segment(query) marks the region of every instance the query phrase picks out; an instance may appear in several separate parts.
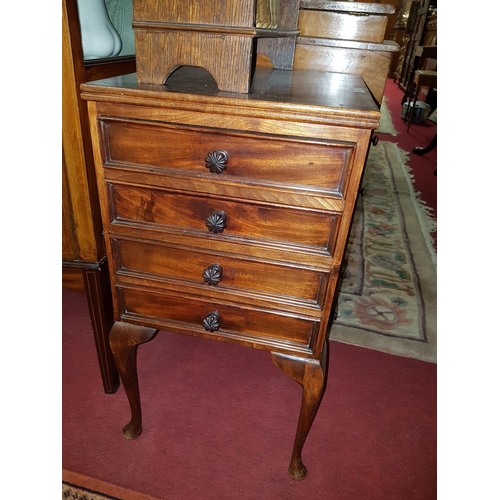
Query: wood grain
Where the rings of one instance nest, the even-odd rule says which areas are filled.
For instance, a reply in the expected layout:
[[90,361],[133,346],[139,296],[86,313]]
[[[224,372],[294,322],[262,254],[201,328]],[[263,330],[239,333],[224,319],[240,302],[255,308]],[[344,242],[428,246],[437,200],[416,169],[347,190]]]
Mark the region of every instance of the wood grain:
[[204,0],[195,2],[187,0],[180,2],[177,0],[134,0],[133,8],[134,20],[141,21],[160,21],[176,23],[224,25],[233,26],[250,26],[254,25],[256,6],[256,0],[240,0],[236,1],[226,0]]
[[396,11],[394,5],[376,2],[353,2],[325,0],[301,0],[300,5],[300,9],[306,9],[325,10],[343,12],[361,13],[382,14],[392,14]]
[[387,16],[377,15],[361,15],[349,13],[328,11],[306,10],[301,10],[299,16],[299,21],[298,26],[301,36],[306,36],[344,40],[365,41],[379,43],[383,42],[388,19]]
[[248,241],[259,240],[262,245],[287,244],[311,249],[324,250],[332,246],[332,233],[338,214],[318,213],[306,213],[302,210],[283,207],[270,203],[253,203],[236,199],[232,200],[216,196],[207,196],[202,193],[192,194],[179,192],[175,189],[168,191],[153,189],[149,186],[144,187],[109,184],[110,195],[113,203],[113,212],[111,222],[133,221],[138,224],[142,223],[180,229],[211,237],[206,226],[206,219],[216,211],[224,211],[229,219],[227,226],[223,233],[218,234],[217,238],[244,238]]
[[[200,287],[199,294],[211,292],[217,293],[222,290],[233,291],[245,291],[250,294],[256,294],[261,296],[280,295],[296,302],[301,301],[313,309],[323,305],[323,298],[320,292],[326,273],[304,267],[300,268],[282,263],[274,263],[268,259],[254,260],[245,259],[238,256],[215,251],[209,252],[167,245],[160,245],[156,242],[146,241],[134,241],[126,239],[116,239],[114,245],[116,252],[116,258],[120,265],[119,274],[146,274],[154,277],[174,279],[182,282],[186,280]],[[204,271],[215,262],[222,268],[222,277],[216,289],[206,290],[208,286],[203,278]],[[283,283],[287,283],[287,287],[283,288]],[[296,279],[290,278],[295,273]]]
[[[160,292],[149,289],[141,289],[119,286],[123,299],[123,306],[120,317],[122,321],[137,318],[148,318],[148,323],[158,325],[167,330],[181,332],[189,331],[191,335],[221,340],[232,343],[254,343],[255,347],[271,349],[278,348],[310,353],[315,339],[315,332],[319,322],[318,318],[295,317],[289,314],[285,315],[274,310],[250,309],[241,304],[223,303],[205,298],[188,296],[179,291],[172,294],[166,291]],[[214,332],[205,331],[203,320],[211,310],[217,310],[222,318],[220,328]]]
[[[283,184],[285,178],[286,183],[317,188],[342,195],[343,180],[354,149],[332,141],[315,141],[276,135],[229,133],[216,128],[210,129],[185,128],[166,124],[154,124],[146,122],[101,121],[106,143],[106,165],[123,166],[125,163],[131,167],[156,167],[175,170],[179,174],[191,174],[205,177],[209,182],[219,183],[230,180],[255,178],[262,182]],[[205,165],[206,158],[210,153],[221,150],[228,155],[227,167],[219,174],[211,174]]]
[[[265,9],[262,0],[223,1],[207,0],[196,2],[178,2],[174,0],[158,1],[139,0],[134,3],[134,19],[132,26],[134,30],[137,64],[137,76],[140,83],[163,84],[177,67],[192,66],[204,68],[212,75],[220,91],[248,93],[255,64],[255,53],[260,52],[268,56],[276,68],[292,70],[295,38],[298,34],[299,0],[265,0]],[[257,13],[267,19],[261,22]]]

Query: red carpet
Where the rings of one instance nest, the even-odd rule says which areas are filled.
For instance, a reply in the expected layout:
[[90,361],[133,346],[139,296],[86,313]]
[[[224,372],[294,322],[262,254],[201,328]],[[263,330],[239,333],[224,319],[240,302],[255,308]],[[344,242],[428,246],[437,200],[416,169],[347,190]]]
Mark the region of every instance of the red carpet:
[[416,124],[412,124],[408,133],[406,130],[406,125],[403,121],[400,115],[401,109],[401,103],[404,93],[392,79],[388,79],[386,85],[384,94],[387,106],[390,110],[393,124],[398,133],[397,137],[385,134],[378,134],[380,140],[393,142],[398,144],[400,148],[410,153],[408,164],[410,167],[414,176],[414,186],[416,191],[421,193],[421,198],[427,205],[433,209],[432,216],[437,219],[437,176],[433,174],[437,167],[437,148],[424,155],[418,155],[413,153],[413,148],[417,146],[424,147],[428,145],[437,132],[437,125],[429,120]]
[[[326,391],[302,456],[310,472],[303,482],[294,482],[287,474],[300,403],[300,386],[276,368],[267,352],[162,332],[151,342],[139,347],[138,363],[144,419],[143,433],[136,441],[127,441],[120,432],[129,417],[127,400],[122,388],[114,395],[103,394],[85,296],[63,290],[63,443],[63,468],[116,486],[162,499],[291,499],[402,500],[436,498],[436,365],[333,342],[330,343],[330,366]],[[137,498],[136,492],[122,498]]]

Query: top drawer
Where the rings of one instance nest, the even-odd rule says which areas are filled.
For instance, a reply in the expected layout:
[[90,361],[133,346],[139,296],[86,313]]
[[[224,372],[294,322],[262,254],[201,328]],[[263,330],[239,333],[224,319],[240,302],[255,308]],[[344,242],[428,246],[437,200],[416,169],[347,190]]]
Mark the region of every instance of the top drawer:
[[226,180],[233,182],[256,182],[260,184],[304,188],[331,195],[342,196],[348,170],[354,150],[354,145],[330,141],[262,134],[256,134],[198,127],[189,127],[172,124],[121,120],[106,118],[100,119],[105,166],[160,170],[170,174],[205,177],[211,179],[216,175],[219,182]]

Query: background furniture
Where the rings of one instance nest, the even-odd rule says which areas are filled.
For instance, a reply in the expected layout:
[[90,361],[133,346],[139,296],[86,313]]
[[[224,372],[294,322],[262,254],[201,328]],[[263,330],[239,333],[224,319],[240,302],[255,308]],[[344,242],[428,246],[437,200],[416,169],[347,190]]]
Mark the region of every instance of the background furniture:
[[390,65],[388,78],[393,78],[394,82],[397,78],[397,72],[396,72],[406,46],[405,35],[408,13],[405,11],[404,2],[400,2],[400,3],[395,14],[396,18],[394,24],[390,33],[389,38],[400,46],[400,52],[393,54]]
[[437,45],[437,13],[433,6],[435,0],[415,0],[409,5],[407,19],[404,28],[405,31],[403,36],[400,57],[394,75],[395,82],[397,80],[400,87],[403,91],[407,91],[412,81],[412,73],[415,64],[414,59],[417,48],[422,45]]
[[356,74],[361,75],[380,107],[382,100],[386,81],[393,54],[399,52],[399,45],[392,40],[385,40],[389,16],[395,13],[395,6],[388,4],[369,2],[355,2],[320,0],[302,0],[300,4],[299,23],[300,34],[295,51],[294,68]]
[[115,323],[109,337],[133,416],[124,429],[125,438],[134,439],[142,432],[142,417],[135,360],[138,345],[152,339],[160,329],[270,351],[274,364],[303,387],[303,397],[289,471],[293,479],[303,479],[307,473],[302,461],[302,450],[323,393],[327,362],[326,335],[334,295],[372,131],[379,125],[380,112],[361,76],[313,71],[286,71],[257,67],[250,95],[220,93],[212,77],[201,68],[179,68],[163,86],[141,85],[134,74],[82,85],[83,96],[88,102],[106,244],[110,263]]
[[405,123],[407,123],[407,132],[411,125],[416,103],[421,93],[422,89],[427,88],[427,93],[432,95],[432,91],[437,88],[437,71],[424,69],[430,64],[435,68],[437,63],[437,45],[421,46],[416,48],[414,58],[414,67],[409,78],[410,82],[401,103],[408,102],[408,106],[404,118]]
[[106,77],[135,71],[135,59],[134,55],[98,60],[84,61],[81,40],[76,0],[63,0],[62,5],[63,22],[62,39],[63,58],[62,63],[62,84],[63,89],[62,102],[63,121],[62,134],[62,167],[62,269],[63,287],[86,293],[93,327],[98,358],[105,392],[112,393],[116,391],[119,383],[118,373],[109,346],[108,337],[112,322],[111,296],[105,249],[102,233],[102,225],[95,176],[86,105],[80,98],[80,83]]

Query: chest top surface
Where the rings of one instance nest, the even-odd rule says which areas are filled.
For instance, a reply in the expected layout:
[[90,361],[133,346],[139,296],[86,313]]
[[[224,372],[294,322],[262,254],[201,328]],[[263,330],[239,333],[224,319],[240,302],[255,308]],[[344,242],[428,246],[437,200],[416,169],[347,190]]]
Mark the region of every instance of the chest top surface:
[[330,120],[335,117],[352,122],[354,126],[373,129],[377,127],[380,117],[379,109],[361,76],[347,74],[300,70],[288,71],[257,67],[253,79],[250,93],[246,94],[219,91],[211,75],[202,68],[188,67],[180,67],[174,72],[165,85],[142,84],[138,82],[135,73],[87,83],[82,85],[82,97],[87,100],[126,103],[168,107],[174,105],[199,105],[202,109],[206,104],[237,109],[240,114],[246,110],[259,111],[266,113],[294,112],[298,116]]

